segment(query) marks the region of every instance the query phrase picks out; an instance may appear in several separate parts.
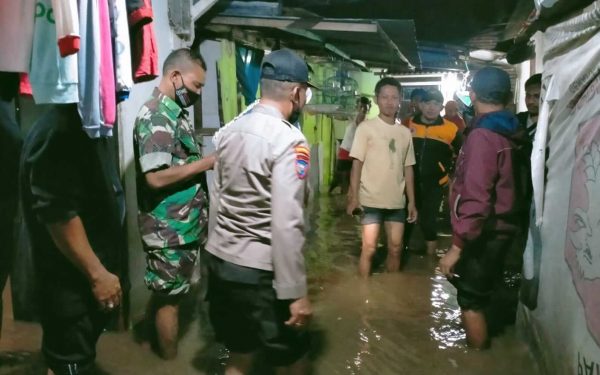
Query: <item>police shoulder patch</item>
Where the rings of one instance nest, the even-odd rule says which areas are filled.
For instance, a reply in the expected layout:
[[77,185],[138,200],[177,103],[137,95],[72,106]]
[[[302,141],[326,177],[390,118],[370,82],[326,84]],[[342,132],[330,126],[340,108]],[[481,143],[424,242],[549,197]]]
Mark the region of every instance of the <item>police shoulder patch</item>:
[[305,146],[301,145],[295,147],[294,150],[296,158],[295,159],[295,166],[296,174],[299,179],[304,179],[307,177],[310,166],[310,150]]

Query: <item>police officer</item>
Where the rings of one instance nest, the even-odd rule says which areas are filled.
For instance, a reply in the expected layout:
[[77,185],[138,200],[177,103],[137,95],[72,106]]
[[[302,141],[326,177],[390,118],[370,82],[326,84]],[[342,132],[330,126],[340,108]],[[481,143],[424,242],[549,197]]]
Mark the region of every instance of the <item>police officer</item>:
[[209,285],[210,317],[219,341],[223,342],[231,354],[225,374],[249,373],[255,352],[263,350],[267,361],[272,366],[295,373],[303,373],[308,370],[305,356],[309,347],[308,335],[305,328],[312,313],[307,294],[306,274],[302,249],[304,242],[304,207],[308,189],[307,180],[310,163],[310,153],[306,139],[300,131],[292,125],[298,118],[310,94],[307,64],[291,50],[281,49],[266,56],[261,67],[261,99],[253,109],[223,129],[215,141],[216,153],[214,191],[215,224],[210,233],[206,249],[209,253]]

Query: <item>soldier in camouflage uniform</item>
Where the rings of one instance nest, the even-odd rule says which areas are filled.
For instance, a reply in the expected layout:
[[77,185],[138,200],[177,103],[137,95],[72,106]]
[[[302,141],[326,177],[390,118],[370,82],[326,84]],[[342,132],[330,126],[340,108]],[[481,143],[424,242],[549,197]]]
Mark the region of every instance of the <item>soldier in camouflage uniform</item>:
[[207,216],[208,201],[203,182],[205,171],[213,167],[214,157],[202,158],[200,147],[197,142],[185,108],[191,106],[199,96],[205,81],[206,66],[202,57],[185,48],[171,52],[164,63],[162,80],[150,98],[140,110],[134,128],[140,234],[147,257],[147,267],[144,281],[153,294],[150,306],[150,316],[154,315],[159,352],[166,359],[174,358],[177,352],[178,308],[182,296],[189,291],[199,267],[199,252],[206,242]]

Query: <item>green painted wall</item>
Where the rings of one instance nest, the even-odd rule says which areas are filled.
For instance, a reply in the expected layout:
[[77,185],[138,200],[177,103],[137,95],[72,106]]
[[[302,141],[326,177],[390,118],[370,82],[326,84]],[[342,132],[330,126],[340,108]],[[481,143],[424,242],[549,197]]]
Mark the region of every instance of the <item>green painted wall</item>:
[[[302,124],[302,129],[308,141],[312,145],[319,144],[319,159],[321,175],[320,179],[321,191],[330,184],[334,173],[336,153],[336,138],[342,138],[347,124],[348,120],[337,119],[324,115],[316,115],[304,114]],[[370,72],[354,72],[350,74],[359,84],[359,95],[363,95],[367,96],[373,100],[374,94],[374,89],[379,77]],[[315,82],[323,82],[324,79],[335,74],[337,67],[333,64],[311,64],[314,71],[312,78]],[[377,116],[378,110],[374,102],[371,110],[367,117]],[[319,93],[315,93],[314,100],[319,102]]]
[[221,40],[221,57],[218,63],[219,85],[221,102],[220,103],[222,109],[223,123],[226,123],[233,119],[238,113],[238,98],[237,87],[236,68],[235,47],[235,43],[227,40]]
[[[329,185],[333,174],[335,158],[335,140],[333,123],[331,117],[319,114],[315,115],[304,113],[302,123],[302,130],[310,145],[319,145],[319,155],[318,155],[320,175],[320,186],[321,188]],[[311,77],[311,81],[318,83],[335,73],[335,68],[327,64],[316,64],[310,63],[313,70]],[[321,93],[313,89],[313,102],[317,103],[321,102],[320,97]]]
[[[313,115],[305,113],[301,119],[302,130],[310,145],[318,145],[319,153],[318,157],[320,174],[320,186],[321,190],[329,185],[332,179],[334,171],[336,154],[336,139],[343,137],[348,120],[336,119],[326,115]],[[235,43],[227,40],[221,40],[221,57],[218,63],[219,83],[223,123],[230,122],[245,106],[242,99],[242,108],[238,108],[239,104],[236,71]],[[373,99],[374,87],[379,78],[371,72],[354,72],[350,74],[359,84],[359,94],[368,96]],[[339,66],[335,63],[310,63],[313,70],[310,80],[318,83],[335,74]],[[320,92],[313,91],[313,103],[320,103]],[[375,116],[378,112],[377,106],[373,105],[368,117]]]

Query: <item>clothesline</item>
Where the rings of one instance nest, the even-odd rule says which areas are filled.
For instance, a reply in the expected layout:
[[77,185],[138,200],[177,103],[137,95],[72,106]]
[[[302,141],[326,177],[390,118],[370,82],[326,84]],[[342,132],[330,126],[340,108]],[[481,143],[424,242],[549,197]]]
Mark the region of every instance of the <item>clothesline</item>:
[[118,101],[127,99],[134,83],[152,80],[158,76],[158,62],[151,0],[110,0],[106,1],[84,0],[19,0],[0,2],[0,71],[21,73],[20,94],[32,95],[36,104],[58,104],[77,103],[83,127],[91,138],[112,136],[112,129],[116,121],[116,106]]

